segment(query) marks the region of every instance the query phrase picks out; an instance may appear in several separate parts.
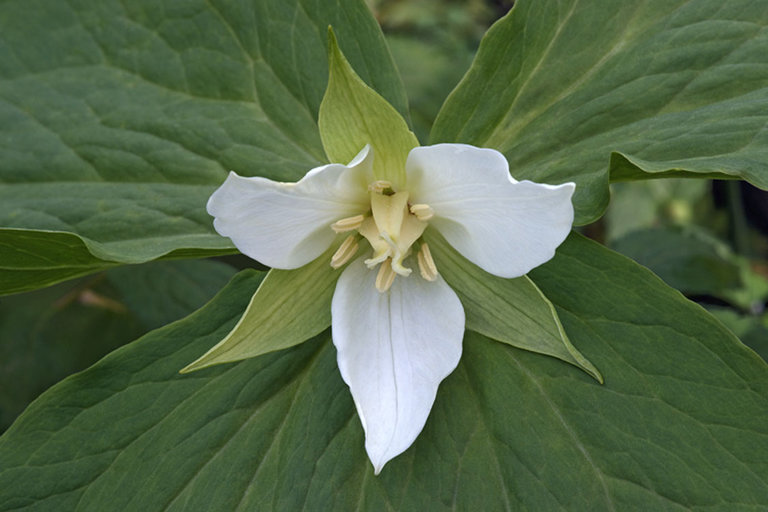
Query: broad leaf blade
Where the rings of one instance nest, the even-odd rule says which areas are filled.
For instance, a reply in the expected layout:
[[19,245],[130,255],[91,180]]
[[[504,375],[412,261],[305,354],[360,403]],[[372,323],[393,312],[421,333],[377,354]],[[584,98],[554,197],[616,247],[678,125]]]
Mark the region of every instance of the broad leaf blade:
[[[9,228],[0,228],[0,295],[29,291],[66,280],[100,271],[124,263],[141,263],[146,258],[135,253],[129,258],[121,258],[104,249],[104,245],[81,237],[73,233],[62,231],[32,230]],[[211,247],[164,252],[155,245],[149,239],[145,239],[145,246],[140,250],[167,259],[205,257],[229,254],[235,251],[226,239],[209,237],[208,241],[214,243],[200,242]],[[138,233],[136,241],[142,236]],[[164,243],[158,240],[160,246]]]
[[178,261],[174,262],[154,262],[142,265],[113,268],[101,274],[36,291],[2,299],[0,303],[0,432],[8,427],[27,405],[43,391],[70,374],[83,370],[116,348],[153,329],[188,315],[213,297],[236,271],[228,265],[211,261]]
[[431,135],[431,142],[456,141],[499,149],[508,157],[513,176],[552,184],[572,180],[577,183],[575,202],[578,223],[586,223],[600,215],[607,204],[609,160],[613,152],[622,152],[641,166],[621,170],[621,179],[636,178],[641,167],[648,171],[678,170],[710,176],[712,172],[744,178],[763,188],[768,187],[766,116],[768,109],[768,4],[743,0],[724,3],[717,0],[650,0],[617,4],[606,0],[586,0],[571,2],[542,2],[519,0],[509,14],[490,29],[482,43],[472,67],[441,110]]
[[89,250],[82,238],[72,233],[15,229],[0,229],[0,295],[31,290],[95,272],[109,267],[115,263],[97,258]]
[[603,379],[600,373],[572,344],[562,326],[553,305],[527,276],[511,279],[500,278],[487,273],[464,258],[435,231],[425,233],[439,271],[446,281],[458,294],[466,313],[466,328],[515,347],[555,357],[581,368],[602,383]]
[[164,261],[132,266],[123,266],[111,269],[105,273],[105,277],[118,293],[121,301],[139,320],[146,330],[156,329],[190,314],[204,305],[232,278],[236,271],[233,266],[212,260],[192,260],[188,261]]
[[724,297],[724,292],[742,287],[741,272],[736,257],[731,254],[726,245],[702,231],[698,231],[694,228],[687,229],[655,227],[631,232],[614,242],[612,248],[651,270],[662,278],[667,284],[689,295],[709,295],[717,297]]
[[731,309],[714,306],[708,307],[708,311],[736,334],[743,343],[751,348],[766,361],[768,361],[768,326],[765,320],[758,316],[741,314]]
[[768,505],[768,373],[764,363],[703,310],[629,260],[574,235],[558,251],[556,259],[533,272],[535,281],[555,304],[571,339],[605,372],[605,386],[555,359],[519,350],[474,334],[467,335],[462,363],[442,384],[425,429],[411,449],[390,462],[379,477],[374,477],[364,452],[362,431],[351,399],[338,373],[328,334],[288,350],[181,376],[176,369],[231,330],[261,278],[250,271],[239,275],[213,302],[189,318],[159,330],[114,353],[89,370],[57,385],[34,403],[0,441],[0,510],[229,510],[386,510],[519,509],[542,510],[758,510]]
[[[379,28],[362,0],[308,2],[301,0],[236,1],[170,0],[160,3],[151,0],[57,3],[10,0],[0,8],[0,227],[67,232],[80,237],[95,257],[111,262],[139,263],[176,251],[194,256],[232,250],[230,242],[215,233],[205,209],[206,200],[230,170],[292,182],[325,160],[315,119],[327,84],[326,26],[336,25],[344,50],[359,74],[401,112],[407,112],[404,92]],[[56,255],[37,242],[27,249],[43,249],[36,257],[54,260]]]

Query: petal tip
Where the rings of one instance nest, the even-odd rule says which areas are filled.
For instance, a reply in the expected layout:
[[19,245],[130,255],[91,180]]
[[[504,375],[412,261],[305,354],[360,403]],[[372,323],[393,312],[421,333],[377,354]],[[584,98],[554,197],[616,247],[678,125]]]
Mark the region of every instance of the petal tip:
[[369,460],[370,460],[374,470],[374,475],[378,476],[381,472],[387,463],[400,453],[390,456],[385,455],[387,454],[382,454],[375,456],[368,451],[368,447],[365,448],[368,453]]

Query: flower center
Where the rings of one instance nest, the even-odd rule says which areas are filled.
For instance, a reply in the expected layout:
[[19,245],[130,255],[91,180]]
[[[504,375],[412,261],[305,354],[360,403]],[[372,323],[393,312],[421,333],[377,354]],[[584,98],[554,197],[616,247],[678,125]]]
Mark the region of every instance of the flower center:
[[[416,259],[421,277],[429,281],[434,281],[437,277],[438,273],[427,244],[419,240],[434,213],[430,206],[423,204],[408,204],[409,193],[405,191],[395,192],[388,181],[376,181],[369,186],[371,205],[370,215],[358,215],[337,221],[330,227],[338,233],[352,231],[356,231],[368,241],[373,251],[372,256],[364,261],[369,270],[379,266],[375,287],[382,293],[390,288],[396,276],[408,277],[413,270],[404,266],[404,260],[412,254],[414,245],[418,242],[419,247]],[[358,236],[353,234],[347,237],[333,256],[331,262],[331,267],[338,268],[347,262],[356,254],[358,247]]]

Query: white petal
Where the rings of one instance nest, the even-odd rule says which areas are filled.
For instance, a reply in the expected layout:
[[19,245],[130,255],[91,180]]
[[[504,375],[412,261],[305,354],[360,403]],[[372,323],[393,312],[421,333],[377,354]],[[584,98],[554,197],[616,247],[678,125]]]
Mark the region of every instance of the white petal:
[[421,432],[433,404],[439,383],[454,370],[460,358],[464,327],[464,312],[458,297],[441,278],[431,283],[417,276],[397,277],[389,292],[381,293],[373,287],[377,271],[368,269],[361,258],[349,265],[340,276],[332,302],[332,337],[338,352],[338,365],[344,381],[349,385],[366,437],[366,450],[377,475],[387,462],[407,449]]
[[297,268],[310,262],[324,252],[333,241],[335,234],[330,225],[337,220],[365,212],[369,208],[367,186],[372,174],[372,153],[367,146],[349,165],[331,164],[312,169],[298,183],[281,183],[258,177],[246,178],[231,172],[225,182],[211,196],[207,205],[208,213],[215,217],[214,227],[221,235],[229,237],[241,252],[268,266],[283,269]]
[[524,181],[518,182],[509,175],[508,163],[502,154],[492,149],[484,149],[462,144],[441,144],[414,148],[409,154],[406,166],[412,203],[428,204],[434,211],[434,217],[428,221],[465,257],[488,272],[498,276],[508,278],[521,276],[553,257],[556,249],[566,238],[572,227],[574,212],[571,200],[575,187],[573,182],[555,186]]

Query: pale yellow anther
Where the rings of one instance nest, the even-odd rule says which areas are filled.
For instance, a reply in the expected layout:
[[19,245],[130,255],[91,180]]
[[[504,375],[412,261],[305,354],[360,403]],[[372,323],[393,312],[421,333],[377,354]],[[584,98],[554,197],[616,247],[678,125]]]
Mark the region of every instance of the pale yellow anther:
[[378,180],[368,185],[368,190],[375,193],[381,194],[388,190],[392,190],[391,182],[384,180]]
[[356,230],[361,226],[365,218],[363,214],[352,216],[353,217],[344,218],[332,224],[331,227],[336,233],[341,233]]
[[431,255],[431,251],[426,243],[422,243],[419,251],[417,255],[417,260],[419,268],[420,274],[426,281],[435,281],[438,275],[438,272],[434,261]]
[[390,263],[391,259],[387,259],[381,264],[375,281],[375,285],[378,291],[383,293],[390,289],[396,276],[395,272],[394,272]]
[[358,251],[358,243],[355,235],[349,235],[342,243],[332,257],[331,262],[331,268],[337,269],[347,263]]
[[[369,185],[372,216],[366,217],[357,230],[368,240],[373,250],[373,256],[365,260],[366,266],[371,269],[380,264],[376,280],[376,288],[381,292],[389,290],[397,275],[407,277],[412,273],[412,269],[405,267],[403,262],[412,252],[411,246],[420,238],[427,226],[426,220],[434,215],[432,208],[425,204],[408,205],[409,192],[405,191],[393,192],[390,182],[377,181]],[[425,279],[432,280],[436,279],[438,273],[428,252],[426,258],[420,255],[420,269]]]
[[422,221],[426,221],[430,219],[434,216],[434,211],[429,205],[425,204],[415,204],[410,206],[410,212],[415,215],[418,219]]

